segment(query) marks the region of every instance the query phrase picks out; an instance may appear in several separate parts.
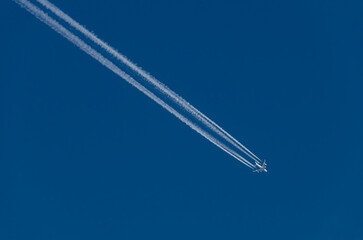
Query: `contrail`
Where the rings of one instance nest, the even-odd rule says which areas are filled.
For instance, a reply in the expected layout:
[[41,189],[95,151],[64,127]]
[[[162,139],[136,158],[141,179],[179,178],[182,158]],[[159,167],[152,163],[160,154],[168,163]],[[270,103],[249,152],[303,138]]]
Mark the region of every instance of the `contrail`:
[[52,12],[64,21],[83,34],[88,38],[105,50],[110,54],[141,76],[148,82],[162,93],[172,100],[180,106],[186,111],[193,115],[197,119],[206,125],[210,129],[216,133],[237,148],[256,161],[262,162],[259,158],[223,129],[218,125],[194,107],[188,102],[155,78],[132,62],[125,56],[120,53],[105,42],[99,38],[93,33],[88,30],[57,7],[53,4],[46,0],[36,0],[41,4]]
[[12,0],[16,3],[25,9],[32,14],[41,21],[46,24],[65,38],[103,65],[146,95],[160,105],[165,109],[198,133],[230,155],[238,160],[250,168],[254,168],[255,166],[231,149],[213,137],[198,126],[182,115],[159,98],[143,86],[130,76],[124,72],[109,60],[68,30],[33,4],[26,0]]

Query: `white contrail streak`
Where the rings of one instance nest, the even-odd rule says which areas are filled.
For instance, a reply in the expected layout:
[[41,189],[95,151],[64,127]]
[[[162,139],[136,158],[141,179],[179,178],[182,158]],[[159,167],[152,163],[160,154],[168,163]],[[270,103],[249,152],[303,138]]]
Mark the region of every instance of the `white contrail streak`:
[[238,154],[222,143],[203,130],[188,119],[179,113],[143,86],[130,76],[124,72],[98,52],[64,27],[33,4],[26,0],[12,0],[32,14],[41,21],[43,22],[86,53],[113,72],[125,80],[133,86],[142,92],[172,114],[187,125],[210,141],[230,155],[246,165],[251,168],[255,168],[252,164]]
[[110,54],[141,76],[148,82],[161,92],[180,106],[185,110],[191,114],[200,121],[213,131],[230,143],[250,157],[256,161],[261,161],[260,159],[233,137],[214,122],[194,107],[188,102],[155,78],[132,62],[125,56],[121,54],[116,50],[95,35],[65,13],[53,4],[46,0],[36,0],[64,21],[83,34],[88,38],[105,50]]

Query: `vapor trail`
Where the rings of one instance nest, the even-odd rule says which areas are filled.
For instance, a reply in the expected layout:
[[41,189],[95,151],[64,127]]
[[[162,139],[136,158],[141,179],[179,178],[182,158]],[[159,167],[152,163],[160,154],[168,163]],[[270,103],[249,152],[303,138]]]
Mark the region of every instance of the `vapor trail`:
[[241,156],[219,141],[206,132],[188,119],[179,113],[143,86],[130,76],[124,72],[109,60],[68,30],[33,4],[26,0],[12,0],[16,3],[25,9],[50,27],[72,43],[79,48],[92,57],[100,63],[119,76],[153,100],[160,105],[165,109],[187,125],[194,130],[227,153],[241,162],[250,168],[254,168],[254,165],[253,165]]
[[210,129],[216,133],[237,148],[256,161],[261,161],[258,157],[249,150],[218,125],[194,107],[188,102],[155,78],[132,62],[125,56],[120,53],[105,42],[99,38],[93,33],[88,30],[57,7],[53,4],[46,0],[36,0],[64,21],[83,34],[106,51],[138,74],[162,93],[172,100],[196,118],[203,123]]

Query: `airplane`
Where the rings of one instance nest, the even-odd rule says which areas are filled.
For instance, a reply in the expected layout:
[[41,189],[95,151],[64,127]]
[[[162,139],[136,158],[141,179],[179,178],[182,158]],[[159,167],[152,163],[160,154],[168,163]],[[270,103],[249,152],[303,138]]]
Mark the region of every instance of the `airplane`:
[[259,173],[265,171],[263,172],[267,172],[266,166],[267,164],[266,165],[266,161],[265,159],[262,165],[260,165],[256,160],[255,165],[255,167],[259,169],[257,169],[252,172],[257,172]]

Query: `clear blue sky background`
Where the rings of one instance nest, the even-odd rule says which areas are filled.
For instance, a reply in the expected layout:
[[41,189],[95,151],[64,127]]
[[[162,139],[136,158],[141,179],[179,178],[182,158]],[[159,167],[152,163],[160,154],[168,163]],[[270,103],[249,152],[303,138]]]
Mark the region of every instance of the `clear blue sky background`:
[[270,173],[255,174],[183,124],[178,120],[11,1],[0,1],[0,30],[0,239],[295,239],[363,239],[362,111],[363,69],[362,1],[206,1],[76,0],[53,0],[55,4],[174,90],[223,127],[259,156],[267,159]]

